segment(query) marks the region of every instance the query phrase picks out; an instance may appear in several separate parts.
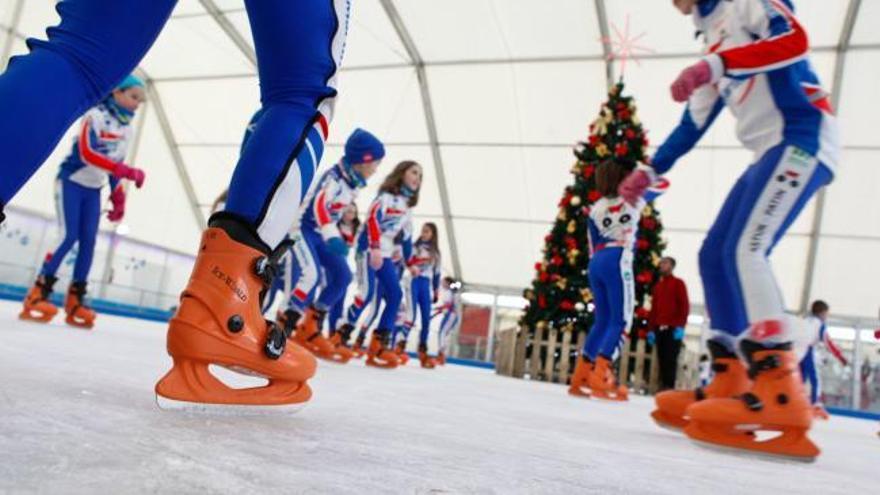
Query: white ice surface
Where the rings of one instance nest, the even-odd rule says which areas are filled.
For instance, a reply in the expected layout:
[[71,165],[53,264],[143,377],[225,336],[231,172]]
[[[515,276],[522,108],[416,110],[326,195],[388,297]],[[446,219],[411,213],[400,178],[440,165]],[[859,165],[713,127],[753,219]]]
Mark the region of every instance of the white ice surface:
[[773,461],[722,453],[697,446],[680,435],[657,428],[649,419],[650,399],[638,397],[623,405],[569,398],[561,386],[498,377],[489,371],[455,366],[429,371],[414,366],[392,371],[365,368],[360,361],[346,366],[322,363],[312,384],[316,394],[298,415],[283,417],[208,417],[161,411],[154,405],[153,384],[171,365],[164,344],[165,325],[103,315],[92,332],[67,328],[59,321],[48,326],[17,321],[18,305],[0,301],[0,493],[270,493],[271,488],[280,493],[663,493],[674,494],[773,493],[876,494],[880,459],[880,442],[873,422],[834,417],[830,422],[817,424],[811,435],[824,451],[815,464]]

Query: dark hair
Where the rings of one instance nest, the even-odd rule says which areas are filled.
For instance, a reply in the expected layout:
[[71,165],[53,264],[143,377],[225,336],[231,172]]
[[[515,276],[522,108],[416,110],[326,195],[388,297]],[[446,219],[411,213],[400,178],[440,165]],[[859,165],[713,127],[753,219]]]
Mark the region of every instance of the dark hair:
[[[421,166],[418,162],[407,160],[398,163],[392,171],[384,180],[379,189],[380,192],[386,192],[397,195],[401,194],[404,176],[409,169],[415,166]],[[419,197],[419,190],[415,190],[409,199],[408,206],[413,207],[417,205]]]
[[614,197],[618,195],[618,187],[625,177],[632,171],[633,167],[628,166],[626,162],[616,162],[613,160],[607,160],[599,164],[596,170],[596,183],[598,192],[604,197]]
[[429,241],[430,249],[434,255],[439,257],[440,252],[439,248],[438,229],[436,224],[432,222],[427,222],[423,224],[423,228],[426,227],[431,231],[432,235],[431,241]]
[[443,280],[445,282],[451,284],[456,282],[455,278],[450,276],[446,276]]
[[[359,212],[358,207],[356,202],[353,202],[349,205],[354,208],[354,212],[355,214],[353,219],[351,223],[352,227],[352,232],[357,233],[361,224],[359,217]],[[343,223],[344,216],[344,212],[342,217],[340,217],[339,224]]]
[[662,258],[667,260],[671,263],[673,268],[677,267],[677,263],[676,259],[670,256],[666,256]]
[[817,316],[822,313],[829,311],[829,305],[825,301],[821,300],[815,300],[811,305],[811,311],[810,309],[812,315]]

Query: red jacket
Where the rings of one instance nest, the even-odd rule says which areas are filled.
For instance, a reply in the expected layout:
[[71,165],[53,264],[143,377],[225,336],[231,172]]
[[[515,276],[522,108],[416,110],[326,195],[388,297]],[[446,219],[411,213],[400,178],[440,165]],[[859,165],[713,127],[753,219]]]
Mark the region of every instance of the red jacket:
[[661,326],[682,327],[686,325],[690,309],[686,285],[682,280],[672,275],[668,275],[661,278],[652,290],[652,306],[649,318],[649,327],[655,329]]

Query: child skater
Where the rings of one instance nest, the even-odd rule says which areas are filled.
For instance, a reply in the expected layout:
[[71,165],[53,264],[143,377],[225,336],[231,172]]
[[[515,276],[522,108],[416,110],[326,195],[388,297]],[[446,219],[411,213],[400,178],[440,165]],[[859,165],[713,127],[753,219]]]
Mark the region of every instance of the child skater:
[[815,348],[821,344],[845,367],[848,363],[840,350],[830,338],[826,330],[827,317],[830,309],[827,303],[821,300],[816,300],[811,305],[810,315],[805,319],[806,332],[803,332],[804,342],[800,352],[803,357],[800,362],[800,370],[804,383],[809,383],[810,387],[809,397],[815,417],[826,420],[830,417],[821,402],[821,384],[816,361]]
[[380,188],[378,196],[371,204],[366,222],[366,231],[369,248],[368,254],[369,266],[376,280],[376,287],[385,305],[377,329],[373,332],[367,352],[367,365],[393,369],[400,363],[393,350],[388,348],[402,296],[398,274],[392,259],[396,237],[401,233],[404,259],[410,259],[412,250],[411,231],[411,209],[417,205],[422,179],[422,166],[413,161],[402,161],[386,178]]
[[[288,308],[285,312],[283,325],[276,326],[269,334],[265,349],[267,356],[279,356],[283,353],[286,341],[295,327],[294,340],[320,358],[346,362],[351,356],[349,349],[331,344],[322,334],[323,323],[329,309],[343,297],[352,277],[347,260],[349,246],[343,237],[338,224],[344,213],[355,199],[359,189],[364,187],[375,172],[385,153],[384,146],[375,136],[361,129],[356,129],[345,142],[345,154],[337,164],[325,172],[306,198],[300,231],[300,241],[293,246],[295,264],[299,275],[292,291]],[[327,283],[315,298],[321,278]]]
[[420,237],[414,244],[414,251],[413,256],[408,263],[413,278],[410,283],[412,304],[409,309],[409,321],[415,323],[420,315],[420,325],[418,352],[419,359],[422,367],[427,368],[435,368],[436,360],[429,355],[427,346],[430,328],[432,302],[437,302],[441,276],[441,261],[439,247],[438,230],[436,224],[427,221],[422,227]]
[[[704,57],[682,71],[670,88],[674,101],[688,104],[681,122],[653,156],[652,170],[635,173],[626,180],[621,194],[633,198],[650,182],[651,173],[664,174],[697,143],[726,106],[737,121],[737,134],[743,146],[753,152],[752,164],[743,172],[725,201],[699,252],[699,266],[712,330],[708,345],[713,360],[714,378],[707,387],[688,391],[666,391],[655,396],[654,420],[665,426],[683,428],[690,438],[707,443],[808,460],[814,459],[820,452],[807,436],[814,415],[798,375],[798,357],[792,346],[798,332],[785,312],[785,305],[768,257],[813,195],[831,181],[839,156],[838,126],[828,93],[824,91],[811,63],[808,36],[794,12],[792,0],[674,0],[674,4],[683,14],[692,16],[704,43]],[[762,435],[744,435],[743,431],[770,431],[783,433],[768,439]]]
[[618,194],[618,188],[623,180],[634,168],[632,164],[610,160],[600,164],[596,171],[597,190],[602,196],[590,209],[588,224],[588,233],[591,252],[589,271],[591,290],[594,296],[595,318],[572,377],[569,394],[624,401],[628,399],[628,392],[625,385],[617,385],[613,372],[612,363],[623,333],[630,327],[634,310],[634,294],[633,255],[641,213],[647,202],[663,192],[668,185],[665,180],[660,179],[641,197],[629,202]]
[[396,317],[390,345],[394,350],[400,365],[404,366],[408,363],[409,359],[406,349],[409,333],[413,325],[413,321],[410,317],[410,310],[413,306],[413,297],[411,283],[412,279],[412,275],[407,266],[408,260],[404,259],[403,252],[403,231],[398,236],[397,242],[392,259],[395,265],[398,275],[399,284],[402,294],[401,300]]
[[436,364],[442,366],[446,364],[446,357],[450,335],[457,327],[461,319],[459,311],[460,305],[460,300],[459,291],[461,284],[451,277],[445,277],[442,284],[443,288],[439,306],[436,308],[432,318],[442,314],[441,322],[438,334],[438,355],[436,360]]
[[145,98],[143,82],[131,74],[125,79],[98,105],[87,112],[82,119],[79,133],[74,142],[72,152],[62,163],[57,177],[55,197],[59,223],[62,229],[62,242],[48,257],[35,284],[26,297],[20,318],[44,322],[50,321],[58,310],[49,300],[60,264],[74,244],[79,244],[72,279],[65,302],[66,324],[91,329],[97,314],[84,302],[88,277],[92,263],[100,216],[101,202],[101,190],[109,180],[111,192],[109,197],[112,207],[106,216],[111,222],[120,222],[124,216],[126,196],[121,179],[133,181],[138,188],[142,187],[146,176],[143,171],[123,163],[132,137],[131,123],[138,108]]

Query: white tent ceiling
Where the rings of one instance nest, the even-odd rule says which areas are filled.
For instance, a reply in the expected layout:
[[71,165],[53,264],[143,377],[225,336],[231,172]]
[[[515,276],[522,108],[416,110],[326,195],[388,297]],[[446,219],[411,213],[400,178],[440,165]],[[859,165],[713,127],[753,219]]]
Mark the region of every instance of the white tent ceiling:
[[[571,145],[584,136],[605,94],[607,70],[619,76],[619,63],[607,63],[600,37],[628,27],[654,52],[626,66],[627,90],[637,98],[642,119],[655,144],[669,132],[679,118],[680,108],[668,99],[668,82],[699,53],[690,20],[677,14],[667,0],[353,0],[353,17],[340,87],[341,93],[324,166],[336,160],[345,137],[356,125],[370,129],[388,142],[388,162],[414,158],[425,164],[427,181],[416,220],[438,222],[445,242],[445,252],[467,282],[514,292],[528,284],[563,187],[570,182]],[[132,195],[127,222],[132,236],[188,252],[196,244],[200,223],[234,167],[242,129],[259,102],[249,27],[241,0],[180,0],[174,15],[140,67],[152,86],[136,162],[150,173],[148,187]],[[794,0],[812,39],[813,59],[825,85],[837,97],[845,147],[840,175],[827,193],[819,217],[815,200],[772,256],[790,308],[797,309],[811,297],[828,298],[839,314],[873,317],[879,303],[873,286],[880,277],[880,203],[869,201],[880,182],[880,145],[876,137],[880,115],[871,95],[880,84],[880,0]],[[659,201],[671,254],[676,256],[696,302],[702,299],[695,257],[703,236],[730,186],[751,159],[735,140],[731,118],[723,117],[695,151],[670,174],[674,189]],[[57,22],[53,0],[0,0],[0,55],[25,53],[24,36],[42,37],[45,27]],[[51,184],[56,165],[70,145],[66,138],[37,176],[15,200],[15,205],[51,213]]]

